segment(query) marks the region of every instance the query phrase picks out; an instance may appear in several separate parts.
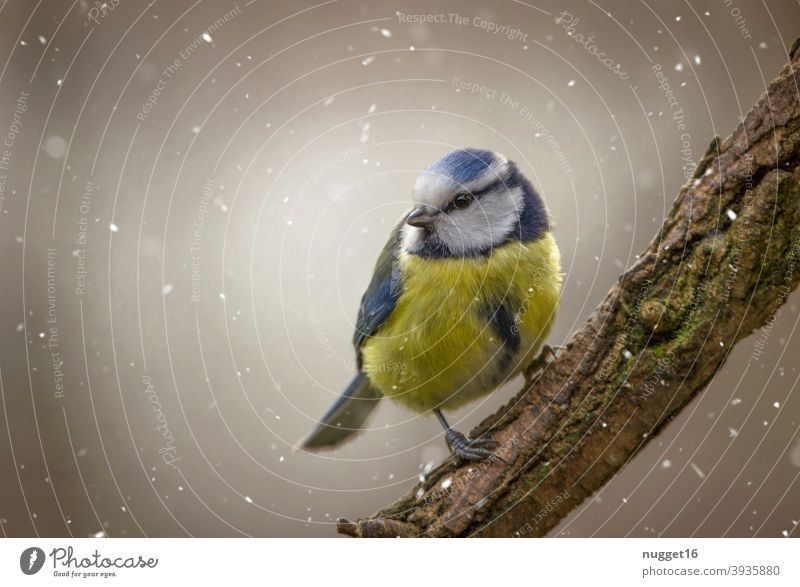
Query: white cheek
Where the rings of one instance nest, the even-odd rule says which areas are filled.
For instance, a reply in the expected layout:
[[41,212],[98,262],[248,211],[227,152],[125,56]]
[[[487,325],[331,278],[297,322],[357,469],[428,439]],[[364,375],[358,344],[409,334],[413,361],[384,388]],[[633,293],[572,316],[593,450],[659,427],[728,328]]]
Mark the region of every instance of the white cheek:
[[493,245],[492,231],[487,219],[479,209],[475,208],[468,211],[460,211],[451,215],[441,223],[441,226],[437,227],[437,232],[442,240],[451,251],[461,254],[471,251],[483,250]]
[[487,249],[504,241],[517,225],[523,200],[522,190],[518,188],[508,193],[508,197],[486,196],[466,209],[453,212],[437,226],[437,232],[444,243],[453,251],[463,254]]
[[401,229],[401,248],[405,251],[412,253],[416,253],[421,249],[424,242],[423,239],[423,230],[419,228],[413,227],[405,223]]

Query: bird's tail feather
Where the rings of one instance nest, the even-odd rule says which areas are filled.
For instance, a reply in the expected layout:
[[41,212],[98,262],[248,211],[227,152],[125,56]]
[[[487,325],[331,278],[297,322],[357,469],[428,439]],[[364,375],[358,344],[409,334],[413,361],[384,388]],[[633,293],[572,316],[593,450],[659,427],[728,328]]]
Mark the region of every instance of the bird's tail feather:
[[309,450],[315,450],[333,448],[356,435],[363,429],[363,425],[382,397],[381,393],[373,388],[364,373],[358,373],[338,399],[325,414],[311,433],[302,443],[302,448]]

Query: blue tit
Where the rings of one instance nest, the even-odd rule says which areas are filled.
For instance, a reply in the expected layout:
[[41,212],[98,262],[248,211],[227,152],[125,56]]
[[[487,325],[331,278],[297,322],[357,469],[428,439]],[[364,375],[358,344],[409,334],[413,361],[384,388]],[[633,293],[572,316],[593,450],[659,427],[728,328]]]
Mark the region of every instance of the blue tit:
[[543,201],[515,163],[491,151],[467,148],[450,152],[424,170],[416,180],[413,198],[415,205],[394,228],[376,264],[372,278],[361,301],[353,342],[357,359],[358,373],[302,445],[310,450],[336,447],[359,432],[383,396],[421,414],[435,414],[445,429],[445,438],[454,455],[472,461],[488,457],[496,444],[487,439],[471,440],[449,427],[442,411],[455,409],[486,395],[520,372],[536,358],[552,326],[558,308],[561,282],[560,255]]

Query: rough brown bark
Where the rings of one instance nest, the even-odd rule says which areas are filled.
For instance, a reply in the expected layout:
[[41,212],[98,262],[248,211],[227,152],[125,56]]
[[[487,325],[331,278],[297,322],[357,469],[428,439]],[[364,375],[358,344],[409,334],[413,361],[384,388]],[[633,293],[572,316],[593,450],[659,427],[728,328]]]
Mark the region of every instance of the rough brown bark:
[[[528,372],[524,388],[508,405],[482,423],[472,435],[484,433],[502,444],[496,453],[511,465],[499,461],[460,465],[448,460],[400,500],[367,519],[354,522],[339,520],[339,533],[362,537],[427,536],[540,536],[607,481],[706,385],[724,362],[733,344],[777,317],[777,310],[800,279],[800,62],[796,41],[787,64],[734,132],[726,141],[713,140],[694,177],[681,189],[658,235],[632,268],[624,273],[583,327],[573,334],[565,350],[537,376]],[[764,349],[755,341],[754,356]]]

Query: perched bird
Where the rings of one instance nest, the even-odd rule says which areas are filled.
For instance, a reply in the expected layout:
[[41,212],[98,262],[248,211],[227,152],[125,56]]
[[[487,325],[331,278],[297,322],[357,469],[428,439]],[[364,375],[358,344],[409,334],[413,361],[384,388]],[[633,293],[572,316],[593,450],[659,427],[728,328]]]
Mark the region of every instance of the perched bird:
[[467,148],[450,152],[424,170],[416,180],[413,199],[416,206],[396,225],[376,264],[372,279],[362,299],[353,340],[359,372],[302,445],[309,450],[335,447],[359,432],[381,398],[387,397],[420,414],[434,413],[444,428],[446,441],[454,454],[468,461],[489,457],[498,444],[488,439],[471,440],[450,427],[441,411],[452,410],[485,395],[513,377],[534,360],[553,324],[560,297],[560,256],[542,200],[514,162],[487,150]]

